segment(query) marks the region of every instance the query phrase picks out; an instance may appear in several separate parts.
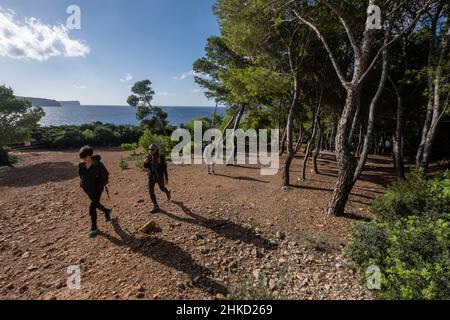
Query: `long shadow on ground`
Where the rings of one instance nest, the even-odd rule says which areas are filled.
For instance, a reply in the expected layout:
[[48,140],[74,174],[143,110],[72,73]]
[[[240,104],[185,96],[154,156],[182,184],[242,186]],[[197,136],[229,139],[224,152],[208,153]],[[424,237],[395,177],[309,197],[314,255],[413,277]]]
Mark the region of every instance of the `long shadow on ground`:
[[134,252],[172,268],[187,274],[194,286],[209,294],[214,295],[220,293],[226,296],[229,292],[228,289],[221,284],[209,278],[212,274],[211,270],[198,264],[188,253],[179,247],[172,243],[162,239],[149,236],[139,239],[129,232],[125,231],[120,225],[117,219],[113,219],[112,224],[115,231],[119,238],[100,232],[100,236],[104,237],[115,245],[122,247],[129,247]]
[[0,186],[13,187],[25,187],[36,186],[50,182],[56,182],[70,180],[76,178],[78,175],[78,167],[70,162],[48,162],[28,166],[7,168],[0,178]]
[[277,246],[261,236],[254,233],[253,230],[227,220],[217,219],[208,219],[195,213],[181,202],[172,201],[173,203],[179,207],[189,218],[183,218],[163,210],[162,213],[173,219],[187,223],[198,225],[211,230],[220,235],[228,239],[236,241],[239,240],[246,243],[251,244],[257,247],[269,250],[275,250]]

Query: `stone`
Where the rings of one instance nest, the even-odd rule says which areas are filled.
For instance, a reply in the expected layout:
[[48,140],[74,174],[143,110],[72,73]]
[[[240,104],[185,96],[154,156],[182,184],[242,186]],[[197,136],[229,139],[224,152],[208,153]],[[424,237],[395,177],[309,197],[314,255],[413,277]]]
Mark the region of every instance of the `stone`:
[[255,269],[255,271],[254,269],[252,273],[254,277],[254,278],[258,280],[260,276],[261,270],[259,269]]
[[286,238],[286,234],[284,232],[280,231],[279,230],[276,234],[277,239],[282,240],[284,240]]
[[276,286],[276,283],[274,279],[270,279],[269,282],[269,288],[270,290],[274,290]]
[[218,293],[215,298],[217,299],[215,300],[225,300],[226,299],[224,295],[220,293]]
[[183,290],[187,287],[186,286],[184,282],[182,281],[177,281],[176,285],[178,289]]

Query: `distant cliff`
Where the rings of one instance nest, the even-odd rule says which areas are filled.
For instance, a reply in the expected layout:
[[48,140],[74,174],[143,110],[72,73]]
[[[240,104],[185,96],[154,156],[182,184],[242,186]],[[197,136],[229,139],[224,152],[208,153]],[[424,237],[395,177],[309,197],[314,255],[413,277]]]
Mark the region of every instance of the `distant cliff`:
[[63,106],[81,106],[81,105],[80,101],[57,101]]
[[31,102],[33,106],[48,107],[61,107],[61,103],[55,100],[42,98],[26,97],[16,97],[19,99],[27,100]]

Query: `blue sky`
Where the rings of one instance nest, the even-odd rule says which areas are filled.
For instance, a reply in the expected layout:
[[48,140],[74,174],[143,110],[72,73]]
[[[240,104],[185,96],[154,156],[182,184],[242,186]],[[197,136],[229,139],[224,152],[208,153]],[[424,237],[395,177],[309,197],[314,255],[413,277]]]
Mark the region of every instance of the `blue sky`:
[[[50,98],[61,100],[79,100],[84,104],[125,105],[132,84],[137,80],[150,79],[156,92],[154,104],[165,106],[205,106],[214,104],[205,98],[202,92],[193,80],[192,65],[195,60],[203,56],[206,39],[213,34],[219,34],[219,27],[212,11],[213,0],[49,0],[0,0],[0,77],[0,84],[11,86],[17,95]],[[66,11],[70,5],[78,5],[81,10],[81,30],[66,29],[66,21],[69,16]]]

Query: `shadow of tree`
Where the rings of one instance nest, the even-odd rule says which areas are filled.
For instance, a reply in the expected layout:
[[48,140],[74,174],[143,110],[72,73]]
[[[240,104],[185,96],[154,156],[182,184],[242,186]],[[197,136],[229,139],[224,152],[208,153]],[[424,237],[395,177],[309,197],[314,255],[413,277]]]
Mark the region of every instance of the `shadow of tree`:
[[124,230],[120,225],[117,219],[113,219],[112,223],[115,233],[120,237],[117,238],[100,231],[99,235],[105,238],[117,246],[122,247],[129,247],[134,252],[184,273],[188,275],[191,281],[194,286],[209,294],[214,295],[219,293],[226,295],[230,292],[225,286],[209,278],[212,274],[211,270],[198,264],[188,253],[179,247],[172,243],[156,237],[146,236],[143,238],[137,238],[131,233]]
[[243,176],[237,176],[235,177],[222,174],[220,174],[216,173],[216,176],[228,178],[236,180],[247,181],[257,182],[264,183],[269,183],[269,182],[261,180],[254,178]]
[[340,217],[349,219],[359,221],[369,222],[373,220],[372,218],[363,216],[357,214],[351,213],[345,213],[342,215],[338,217]]
[[74,164],[70,162],[49,162],[47,163],[41,163],[33,165],[21,167],[2,168],[2,174],[0,177],[0,186],[15,187],[23,187],[36,186],[50,182],[56,182],[74,179],[74,178],[78,177],[78,167]]
[[187,223],[198,225],[211,230],[220,235],[228,239],[236,241],[239,240],[246,243],[251,244],[257,247],[269,250],[277,250],[277,245],[272,243],[268,240],[259,235],[255,234],[253,230],[227,220],[217,219],[208,219],[193,212],[181,202],[173,201],[173,203],[179,207],[184,213],[191,218],[183,218],[163,210],[160,212],[173,219]]

